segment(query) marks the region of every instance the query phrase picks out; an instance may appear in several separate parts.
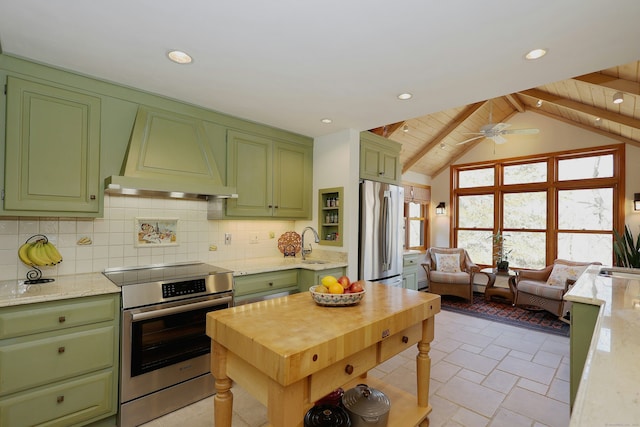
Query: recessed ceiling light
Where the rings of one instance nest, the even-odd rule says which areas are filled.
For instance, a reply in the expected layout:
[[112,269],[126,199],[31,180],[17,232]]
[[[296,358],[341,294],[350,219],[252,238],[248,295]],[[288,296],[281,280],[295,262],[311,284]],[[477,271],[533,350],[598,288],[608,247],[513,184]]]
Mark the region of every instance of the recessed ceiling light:
[[411,99],[413,95],[410,93],[402,93],[398,95],[397,98],[401,100],[406,100]]
[[542,100],[538,100],[536,104],[536,107],[540,108],[542,106],[543,102]]
[[332,123],[332,119],[328,118],[325,118],[321,119],[321,122],[325,124],[329,124]]
[[613,103],[615,104],[619,104],[623,102],[624,100],[622,92],[616,92],[613,96]]
[[172,50],[167,53],[167,55],[171,61],[172,61],[179,64],[188,64],[192,62],[192,57],[188,54],[185,52],[178,50]]
[[406,133],[409,132],[409,127],[406,123],[405,125],[404,123],[402,131]]
[[538,49],[534,49],[528,52],[525,56],[525,58],[529,60],[533,60],[538,59],[544,56],[548,52],[547,49],[539,48]]

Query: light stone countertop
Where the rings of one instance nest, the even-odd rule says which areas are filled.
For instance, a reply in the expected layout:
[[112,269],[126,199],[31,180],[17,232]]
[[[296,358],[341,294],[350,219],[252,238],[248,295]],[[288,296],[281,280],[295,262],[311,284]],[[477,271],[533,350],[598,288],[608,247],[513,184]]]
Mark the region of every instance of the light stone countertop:
[[583,373],[572,411],[570,426],[640,426],[640,270],[625,270],[636,274],[620,273],[611,277],[599,275],[600,269],[610,269],[611,267],[590,266],[580,277],[574,286],[565,296],[565,300],[575,302],[600,306],[599,312]]
[[[53,282],[26,285],[24,279],[0,281],[0,307],[4,307],[42,302],[113,293],[120,293],[120,288],[115,285],[100,272],[82,274],[56,276]],[[235,276],[293,269],[304,269],[316,271],[320,271],[333,268],[346,267],[347,263],[337,258],[333,259],[329,258],[321,264],[305,264],[300,257],[291,258],[277,257],[266,257],[253,259],[215,262],[211,264],[233,271]]]
[[[268,272],[295,269],[304,269],[316,271],[320,271],[334,268],[347,267],[349,263],[336,259],[322,259],[322,263],[315,264],[311,263],[306,263],[299,257],[265,257],[261,258],[227,261],[219,261],[214,263],[216,266],[233,271],[234,276],[238,276]],[[317,261],[317,258],[307,258],[308,261]]]
[[101,273],[89,273],[84,274],[56,276],[53,282],[37,284],[24,284],[25,280],[12,280],[0,282],[0,307],[4,307],[49,301],[75,298],[114,293],[120,293],[120,288],[115,285]]

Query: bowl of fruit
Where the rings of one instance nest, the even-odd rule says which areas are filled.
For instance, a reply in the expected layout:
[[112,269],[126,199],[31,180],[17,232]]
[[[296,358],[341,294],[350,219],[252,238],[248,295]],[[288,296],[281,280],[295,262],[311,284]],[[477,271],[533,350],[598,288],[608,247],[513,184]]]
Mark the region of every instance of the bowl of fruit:
[[365,294],[365,290],[363,286],[364,281],[359,281],[351,282],[348,277],[342,276],[337,279],[333,276],[326,276],[322,278],[321,284],[313,286],[309,289],[311,295],[316,304],[323,306],[330,306],[339,307],[356,305],[362,300]]

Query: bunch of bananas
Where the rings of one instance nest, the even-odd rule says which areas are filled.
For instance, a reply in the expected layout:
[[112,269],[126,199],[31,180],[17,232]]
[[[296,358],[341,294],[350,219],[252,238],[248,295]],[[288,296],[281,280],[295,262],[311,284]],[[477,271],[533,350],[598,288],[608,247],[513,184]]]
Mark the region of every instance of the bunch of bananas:
[[22,262],[29,266],[52,266],[62,262],[62,256],[54,245],[47,239],[39,239],[34,242],[30,242],[28,241],[21,246],[18,251],[18,256]]

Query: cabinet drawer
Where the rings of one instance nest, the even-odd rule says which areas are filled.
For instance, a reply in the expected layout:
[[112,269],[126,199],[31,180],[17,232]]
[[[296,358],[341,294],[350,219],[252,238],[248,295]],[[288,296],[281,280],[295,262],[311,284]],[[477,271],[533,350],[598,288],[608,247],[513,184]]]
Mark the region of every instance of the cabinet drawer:
[[382,362],[414,345],[420,341],[422,337],[422,323],[421,322],[391,336],[380,342],[380,353],[378,363]]
[[110,367],[114,364],[114,356],[113,346],[117,331],[113,325],[96,328],[82,327],[65,334],[58,334],[48,333],[41,336],[17,339],[6,345],[0,345],[0,396],[48,383]]
[[403,259],[403,265],[405,268],[414,266],[416,267],[420,264],[419,257],[418,255],[413,255],[409,256],[405,256]]
[[234,280],[235,295],[240,296],[260,292],[289,287],[297,287],[298,283],[298,274],[297,270],[288,270],[286,271],[274,272],[235,277]]
[[82,325],[114,320],[119,307],[116,307],[117,298],[113,296],[86,298],[61,302],[60,301],[18,306],[0,309],[0,339],[15,337],[49,331],[59,330]]
[[115,413],[116,404],[114,400],[113,385],[113,371],[106,371],[82,378],[56,384],[50,387],[39,389],[0,400],[0,425],[5,426],[19,427],[45,424],[50,427],[57,426],[62,427],[72,425],[101,416],[105,416]]
[[329,393],[336,388],[365,373],[376,366],[376,345],[372,346],[355,354],[333,364],[312,375],[310,381],[310,394],[309,398],[311,402],[316,401]]

